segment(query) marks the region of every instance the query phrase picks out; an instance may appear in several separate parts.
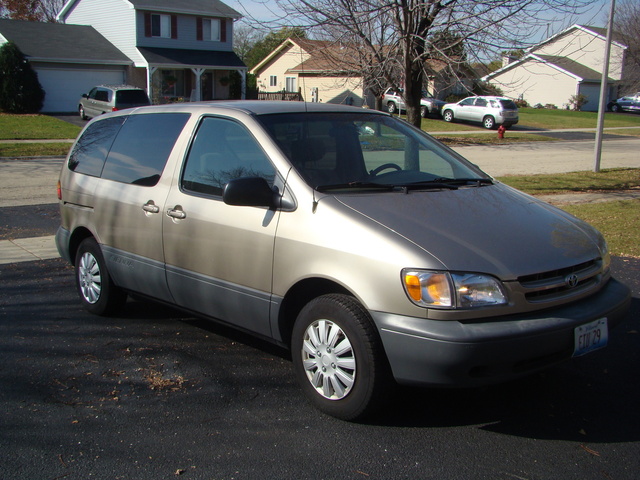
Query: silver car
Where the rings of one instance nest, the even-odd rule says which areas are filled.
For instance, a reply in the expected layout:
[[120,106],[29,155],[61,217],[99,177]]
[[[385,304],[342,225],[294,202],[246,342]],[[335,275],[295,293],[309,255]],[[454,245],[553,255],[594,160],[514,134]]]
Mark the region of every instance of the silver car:
[[486,129],[493,129],[502,124],[506,128],[518,123],[519,119],[518,114],[518,109],[514,101],[505,97],[485,96],[468,97],[456,103],[448,103],[442,107],[442,113],[443,119],[447,122],[451,122],[461,120],[481,123]]
[[[382,104],[389,113],[400,113],[406,110],[406,105],[403,96],[403,89],[397,90],[389,87],[383,94]],[[426,117],[429,115],[440,115],[442,107],[446,104],[444,101],[433,98],[424,90],[420,102],[420,112],[422,117]]]
[[150,105],[150,101],[144,89],[128,85],[100,85],[91,89],[89,93],[82,95],[78,103],[78,113],[81,118],[85,120],[91,118],[110,112],[141,106]]
[[619,112],[623,111],[634,112],[640,112],[640,92],[624,96],[608,104],[608,109],[613,112]]
[[216,102],[140,108],[106,115],[90,121],[78,138],[61,170],[59,194],[62,224],[55,237],[61,256],[73,264],[80,302],[93,314],[108,315],[123,307],[129,293],[155,299],[268,339],[291,350],[295,374],[305,394],[320,411],[352,421],[380,408],[394,382],[416,385],[473,386],[510,380],[607,346],[610,330],[624,318],[630,302],[630,290],[612,277],[606,241],[595,229],[566,213],[496,181],[450,149],[419,130],[385,113],[328,104],[293,102]]

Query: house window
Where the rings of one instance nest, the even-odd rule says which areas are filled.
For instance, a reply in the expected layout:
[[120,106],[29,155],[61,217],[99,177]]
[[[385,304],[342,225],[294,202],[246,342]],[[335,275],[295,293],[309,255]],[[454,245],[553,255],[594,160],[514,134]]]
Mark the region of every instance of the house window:
[[152,36],[154,37],[171,38],[171,19],[170,15],[152,14],[151,19]]
[[208,41],[220,41],[220,19],[203,19],[203,40]]
[[289,92],[295,92],[297,91],[296,86],[296,77],[286,77],[286,91]]
[[198,41],[205,41],[226,42],[226,19],[222,18],[206,18],[198,17],[196,26],[197,30],[196,36]]
[[145,29],[145,36],[148,37],[168,38],[177,39],[177,16],[175,15],[159,14],[145,13],[144,17]]
[[270,87],[277,87],[277,76],[273,75],[271,76],[270,77],[270,81],[269,83]]

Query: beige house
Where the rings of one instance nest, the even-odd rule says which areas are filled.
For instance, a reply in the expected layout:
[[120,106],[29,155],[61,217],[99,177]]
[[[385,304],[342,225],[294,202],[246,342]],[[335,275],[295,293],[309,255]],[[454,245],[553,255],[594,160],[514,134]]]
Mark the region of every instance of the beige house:
[[[587,97],[587,102],[581,108],[586,111],[597,111],[599,103],[601,82],[606,44],[606,29],[577,25],[573,26],[529,49],[524,57],[511,63],[507,58],[502,68],[482,78],[486,82],[500,88],[506,96],[516,99],[524,99],[532,106],[538,104],[546,105],[551,104],[561,108],[568,108],[571,96],[582,94]],[[615,99],[618,95],[617,86],[624,77],[624,57],[627,46],[613,40],[611,47],[610,63],[608,77],[607,100]]]
[[340,46],[331,42],[304,39],[288,38],[249,72],[256,75],[258,88],[260,92],[300,92],[303,101],[353,105],[362,106],[365,102],[364,84],[360,74],[351,69],[344,59],[348,57]]

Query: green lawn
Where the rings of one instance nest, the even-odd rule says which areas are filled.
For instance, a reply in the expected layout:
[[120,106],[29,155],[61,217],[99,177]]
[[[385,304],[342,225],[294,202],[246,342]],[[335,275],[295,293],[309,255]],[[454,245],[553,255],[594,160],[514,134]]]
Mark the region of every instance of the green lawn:
[[72,145],[71,143],[6,143],[0,143],[0,157],[24,157],[47,156],[66,156]]
[[16,115],[0,113],[0,140],[49,139],[71,139],[76,137],[79,133],[81,128],[64,121],[45,115]]

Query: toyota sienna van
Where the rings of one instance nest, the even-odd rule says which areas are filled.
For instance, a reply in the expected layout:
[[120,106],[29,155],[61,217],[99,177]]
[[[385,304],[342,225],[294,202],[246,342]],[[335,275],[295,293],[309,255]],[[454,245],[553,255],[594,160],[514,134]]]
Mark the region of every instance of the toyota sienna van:
[[77,139],[60,173],[59,194],[62,224],[55,237],[60,255],[73,265],[79,300],[90,313],[107,316],[122,308],[129,294],[146,297],[254,334],[291,349],[295,374],[305,394],[317,408],[340,419],[353,420],[373,413],[395,383],[430,386],[478,386],[520,377],[606,346],[611,330],[625,317],[630,301],[630,290],[612,277],[606,241],[594,228],[567,213],[496,181],[467,160],[421,131],[386,113],[349,107],[297,102],[215,102],[137,108],[101,116],[88,123]]

